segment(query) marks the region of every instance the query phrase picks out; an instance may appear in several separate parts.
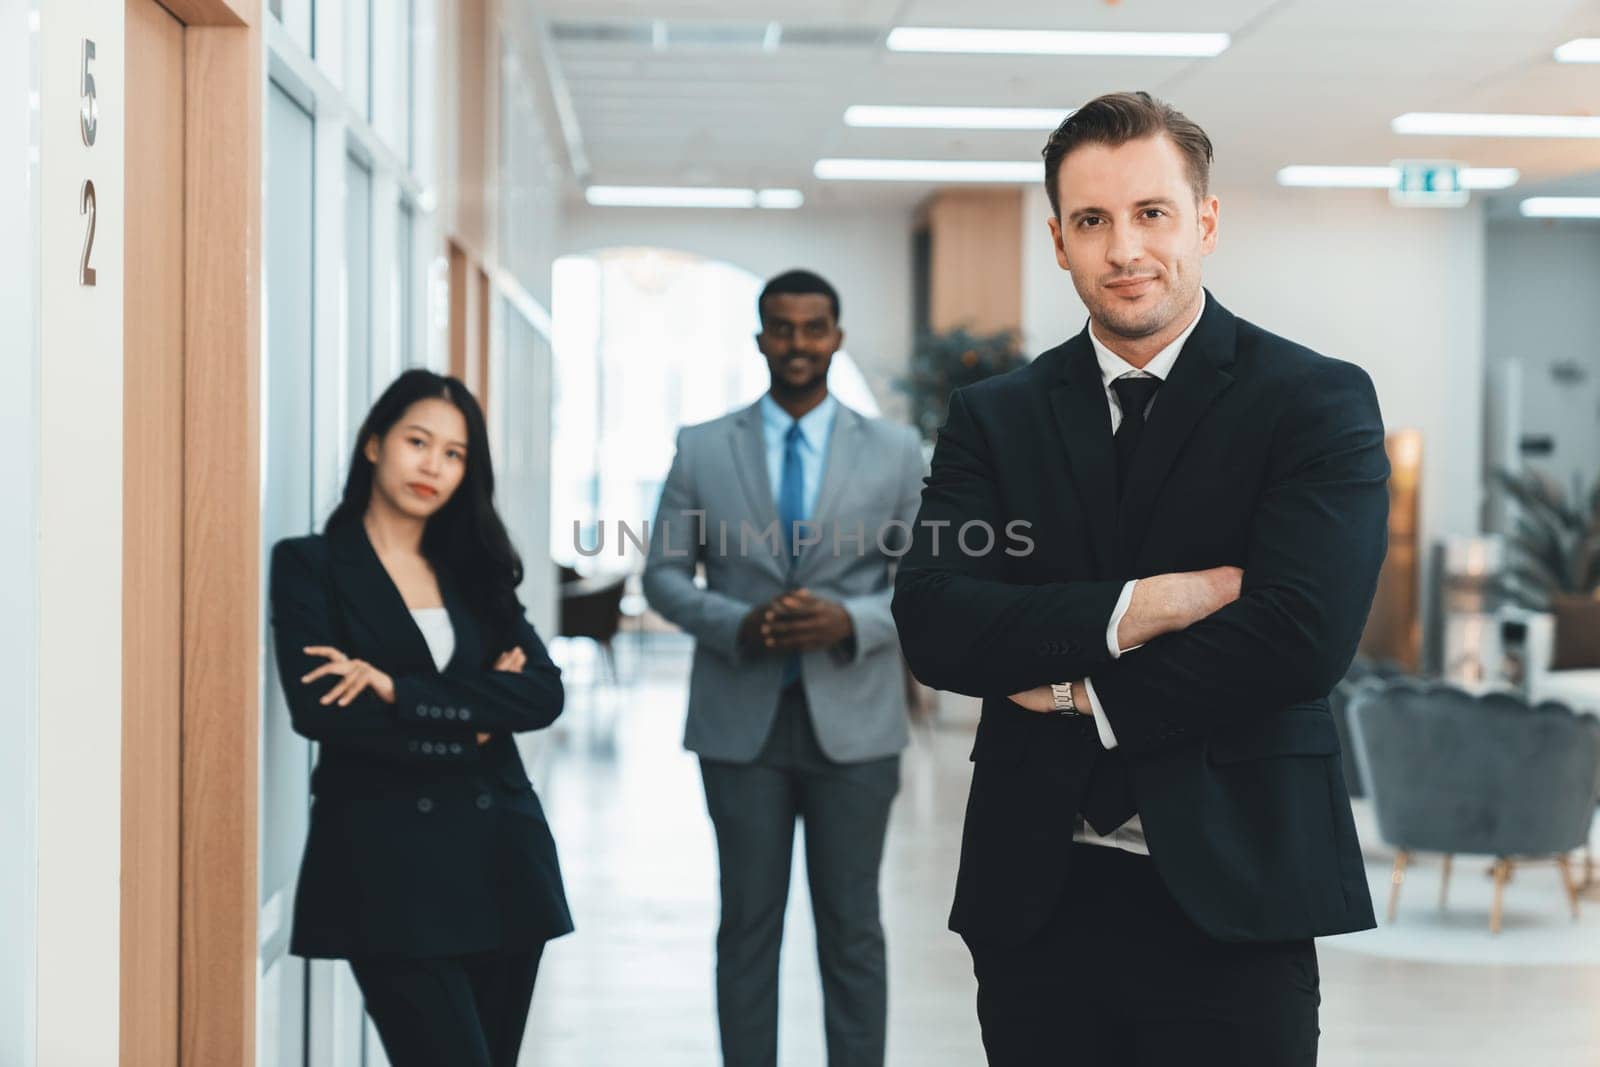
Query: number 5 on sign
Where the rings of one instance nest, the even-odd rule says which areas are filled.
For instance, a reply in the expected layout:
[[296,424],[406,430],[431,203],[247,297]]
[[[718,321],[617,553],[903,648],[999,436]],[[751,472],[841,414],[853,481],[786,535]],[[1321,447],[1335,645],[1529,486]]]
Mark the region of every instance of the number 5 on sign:
[[86,38],[83,42],[82,57],[82,104],[80,112],[80,126],[83,143],[92,147],[95,143],[97,128],[98,112],[94,77],[90,70],[90,65],[96,56],[95,42]]

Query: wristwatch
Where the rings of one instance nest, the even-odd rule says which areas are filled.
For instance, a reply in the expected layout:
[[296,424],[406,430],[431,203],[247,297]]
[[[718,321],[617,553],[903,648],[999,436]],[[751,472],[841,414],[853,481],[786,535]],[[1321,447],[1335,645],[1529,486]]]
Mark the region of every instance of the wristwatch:
[[1057,714],[1079,714],[1073,695],[1071,683],[1052,683],[1050,687],[1053,698],[1053,705]]

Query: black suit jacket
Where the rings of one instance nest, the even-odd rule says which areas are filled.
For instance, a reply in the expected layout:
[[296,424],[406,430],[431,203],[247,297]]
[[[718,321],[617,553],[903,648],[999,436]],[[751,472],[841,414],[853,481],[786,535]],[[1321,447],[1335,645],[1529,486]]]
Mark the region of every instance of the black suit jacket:
[[[1177,902],[1199,926],[1220,940],[1294,940],[1375,925],[1326,697],[1354,657],[1386,548],[1388,466],[1380,411],[1368,375],[1237,319],[1207,294],[1207,306],[1155,401],[1119,507],[1108,402],[1087,330],[1024,368],[956,392],[937,444],[913,542],[898,571],[893,609],[910,667],[928,685],[984,698],[951,927],[968,937],[1019,944],[1050,916],[1068,873],[1070,833],[1099,744],[1092,718],[1028,713],[1006,695],[1044,684],[1091,678],[1124,760],[1154,863]],[[1105,644],[1108,621],[1126,579],[1221,565],[1244,568],[1241,598],[1193,626],[1112,658]],[[954,548],[952,533],[969,520],[986,520],[1000,536],[996,551],[974,558]],[[1030,552],[1005,538],[1005,526],[1026,519]],[[948,521],[937,553],[928,522]]]
[[[494,635],[472,614],[450,574],[437,575],[455,635],[455,650],[443,673],[436,670],[428,645],[358,522],[328,534],[281,540],[272,552],[270,584],[271,618],[277,665],[295,731],[319,743],[310,825],[297,891],[290,951],[309,958],[429,957],[531,947],[572,930],[553,839],[511,734],[548,726],[563,710],[561,677],[531,625],[520,619],[513,634]],[[330,645],[393,676],[397,701],[389,706],[368,690],[346,707],[319,704],[334,680],[302,684],[299,679],[327,660],[301,652],[313,645]],[[514,645],[523,648],[528,661],[520,673],[491,670],[497,656]],[[494,735],[485,746],[475,743],[479,730]]]

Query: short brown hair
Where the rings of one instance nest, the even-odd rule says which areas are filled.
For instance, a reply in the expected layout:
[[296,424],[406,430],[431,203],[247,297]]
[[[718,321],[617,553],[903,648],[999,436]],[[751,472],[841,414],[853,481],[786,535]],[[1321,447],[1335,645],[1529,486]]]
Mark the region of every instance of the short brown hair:
[[1207,195],[1213,150],[1211,141],[1203,129],[1167,103],[1155,99],[1145,91],[1104,94],[1074,111],[1052,133],[1043,150],[1045,188],[1054,212],[1059,219],[1060,207],[1057,177],[1062,160],[1075,148],[1090,143],[1116,147],[1133,140],[1164,134],[1169,136],[1185,158],[1189,179],[1198,200]]

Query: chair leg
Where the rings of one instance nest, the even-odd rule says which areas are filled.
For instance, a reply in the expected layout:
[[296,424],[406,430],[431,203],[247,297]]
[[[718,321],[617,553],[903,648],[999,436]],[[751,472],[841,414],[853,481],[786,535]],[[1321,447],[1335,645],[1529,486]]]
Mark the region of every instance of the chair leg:
[[1569,858],[1566,854],[1562,854],[1557,857],[1556,862],[1561,874],[1564,888],[1568,898],[1572,916],[1574,920],[1579,919],[1579,900],[1578,887],[1574,878]]
[[1439,897],[1439,906],[1440,910],[1446,909],[1448,887],[1451,874],[1453,855],[1446,853],[1443,858]]
[[1505,884],[1510,879],[1512,864],[1508,859],[1500,858],[1495,863],[1493,868],[1494,880],[1494,891],[1490,922],[1490,933],[1496,935],[1500,932],[1501,926],[1503,892]]
[[1396,856],[1391,876],[1391,889],[1388,906],[1387,919],[1392,923],[1395,919],[1400,891],[1411,853],[1402,849]]

